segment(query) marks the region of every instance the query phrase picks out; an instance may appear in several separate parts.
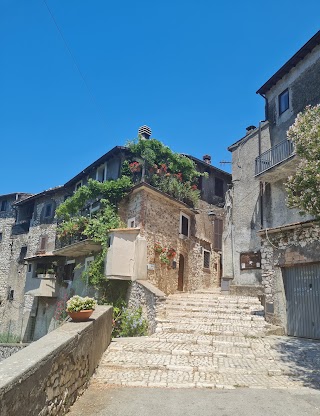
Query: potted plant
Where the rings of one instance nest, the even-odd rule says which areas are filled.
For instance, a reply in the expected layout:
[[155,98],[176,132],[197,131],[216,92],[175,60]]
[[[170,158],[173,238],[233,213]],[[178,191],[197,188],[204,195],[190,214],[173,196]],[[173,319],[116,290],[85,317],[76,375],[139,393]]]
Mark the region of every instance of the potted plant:
[[88,297],[83,297],[76,295],[72,297],[67,301],[67,306],[66,311],[73,321],[78,322],[85,321],[89,319],[94,310],[97,305],[96,299]]

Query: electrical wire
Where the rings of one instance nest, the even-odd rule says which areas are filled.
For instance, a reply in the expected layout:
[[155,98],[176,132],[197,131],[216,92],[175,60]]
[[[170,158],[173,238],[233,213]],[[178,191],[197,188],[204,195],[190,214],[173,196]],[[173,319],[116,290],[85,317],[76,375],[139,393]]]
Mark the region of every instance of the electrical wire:
[[85,86],[90,96],[98,111],[103,123],[105,128],[107,129],[107,124],[106,124],[100,107],[90,87],[85,78],[75,57],[70,48],[62,31],[59,26],[57,21],[52,12],[46,0],[43,0],[43,1],[54,24],[72,60]]

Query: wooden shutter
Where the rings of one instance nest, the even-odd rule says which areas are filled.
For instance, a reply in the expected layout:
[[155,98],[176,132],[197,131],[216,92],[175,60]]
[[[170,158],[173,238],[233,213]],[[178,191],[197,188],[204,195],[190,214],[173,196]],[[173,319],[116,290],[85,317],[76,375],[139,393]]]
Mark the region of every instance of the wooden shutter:
[[223,224],[223,220],[216,218],[214,220],[214,250],[219,251],[223,250],[222,249],[222,242]]

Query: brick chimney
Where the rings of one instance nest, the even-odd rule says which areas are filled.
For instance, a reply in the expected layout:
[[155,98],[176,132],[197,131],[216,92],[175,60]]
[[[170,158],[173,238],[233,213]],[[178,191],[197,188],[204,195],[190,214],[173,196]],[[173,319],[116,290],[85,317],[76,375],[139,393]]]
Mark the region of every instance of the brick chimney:
[[141,138],[146,140],[150,138],[152,130],[151,132],[151,130],[148,126],[144,125],[138,129],[138,136],[142,137]]

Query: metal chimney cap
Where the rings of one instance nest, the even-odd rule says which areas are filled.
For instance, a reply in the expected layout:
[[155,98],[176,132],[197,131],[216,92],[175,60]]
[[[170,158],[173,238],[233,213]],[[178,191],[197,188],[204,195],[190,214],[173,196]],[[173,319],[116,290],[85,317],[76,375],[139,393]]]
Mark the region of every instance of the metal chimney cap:
[[203,161],[208,164],[212,163],[211,162],[211,156],[209,154],[205,154],[203,157]]
[[248,132],[249,132],[256,129],[256,126],[252,125],[251,125],[247,127],[246,130]]
[[145,125],[141,126],[138,130],[138,135],[139,135],[146,139],[149,139],[151,135],[152,131],[151,131],[150,127],[149,127]]

